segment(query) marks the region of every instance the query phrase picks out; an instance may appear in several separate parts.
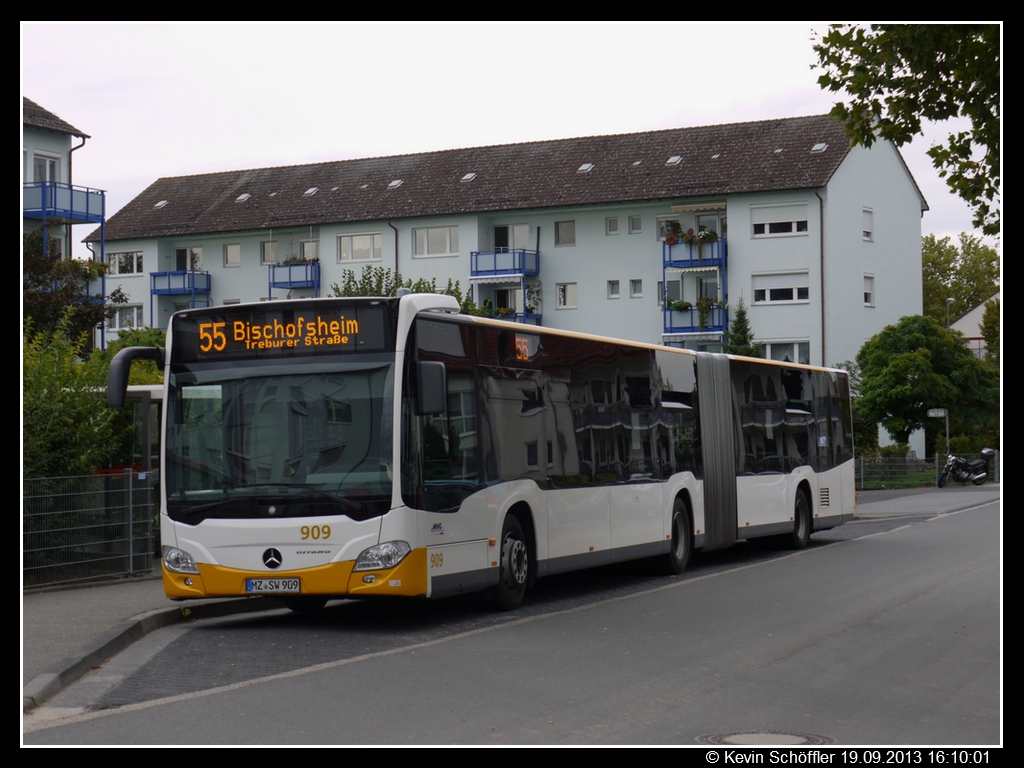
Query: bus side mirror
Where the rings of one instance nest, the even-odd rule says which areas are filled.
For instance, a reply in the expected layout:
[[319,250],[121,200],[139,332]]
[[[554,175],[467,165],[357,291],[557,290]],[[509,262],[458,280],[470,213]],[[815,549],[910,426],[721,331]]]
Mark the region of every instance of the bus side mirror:
[[118,352],[112,360],[108,371],[107,394],[108,406],[116,408],[123,408],[125,401],[131,364],[134,359],[153,360],[162,371],[165,363],[165,350],[161,347],[126,347]]
[[418,415],[429,416],[438,416],[443,414],[447,407],[446,369],[443,362],[438,361],[417,361],[416,370],[417,409]]

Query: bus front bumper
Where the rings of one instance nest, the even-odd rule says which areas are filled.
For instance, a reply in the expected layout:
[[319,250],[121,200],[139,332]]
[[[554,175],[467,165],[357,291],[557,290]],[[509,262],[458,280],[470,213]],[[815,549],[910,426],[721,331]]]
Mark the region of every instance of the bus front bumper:
[[207,564],[198,563],[199,574],[171,572],[162,562],[163,583],[166,597],[177,600],[221,597],[262,596],[286,597],[316,596],[332,598],[391,596],[417,597],[427,595],[427,549],[421,548],[412,551],[393,569],[354,572],[355,561],[347,561],[304,569],[278,572],[264,571],[258,572]]

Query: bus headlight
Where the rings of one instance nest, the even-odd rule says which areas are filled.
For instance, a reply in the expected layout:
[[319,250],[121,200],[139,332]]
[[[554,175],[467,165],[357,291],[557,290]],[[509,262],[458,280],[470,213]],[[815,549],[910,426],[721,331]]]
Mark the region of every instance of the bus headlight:
[[379,544],[364,550],[357,559],[354,571],[390,569],[398,565],[411,551],[409,544],[403,541],[393,541]]
[[188,553],[179,549],[171,547],[163,547],[163,561],[168,570],[173,572],[198,574],[199,571],[193,557]]

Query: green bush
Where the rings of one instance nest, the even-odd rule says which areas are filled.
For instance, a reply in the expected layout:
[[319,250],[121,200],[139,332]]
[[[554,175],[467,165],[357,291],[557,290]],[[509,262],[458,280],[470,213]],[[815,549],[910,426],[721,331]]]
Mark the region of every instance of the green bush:
[[27,321],[23,339],[23,477],[51,477],[90,474],[103,465],[118,445],[117,426],[119,412],[106,406],[106,366],[86,364],[82,359],[86,343],[84,335],[76,341],[69,339],[67,325],[63,323],[50,333],[34,333],[32,323]]

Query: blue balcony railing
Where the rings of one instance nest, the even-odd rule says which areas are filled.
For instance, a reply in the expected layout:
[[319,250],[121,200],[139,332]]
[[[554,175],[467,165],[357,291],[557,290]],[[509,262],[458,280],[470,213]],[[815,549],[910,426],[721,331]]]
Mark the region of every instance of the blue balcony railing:
[[176,271],[151,273],[151,294],[158,295],[210,294],[211,279],[209,272],[196,270],[180,270]]
[[23,184],[23,217],[44,219],[51,217],[60,217],[72,223],[87,222],[100,223],[105,220],[105,192],[101,190],[67,184],[60,182],[32,182]]
[[720,238],[715,241],[701,244],[686,244],[681,242],[671,246],[663,242],[663,262],[665,267],[704,267],[725,266],[727,257],[727,242],[725,238]]
[[302,262],[296,263],[269,266],[269,288],[314,288],[318,296],[320,285],[320,264],[316,262]]
[[471,252],[471,277],[504,276],[535,276],[539,274],[539,252],[534,250],[518,249],[499,249],[494,251]]
[[715,308],[710,310],[705,325],[701,327],[699,311],[696,307],[682,311],[664,310],[664,333],[668,334],[679,333],[725,333],[728,323],[728,311],[724,308]]
[[489,315],[494,319],[533,325],[540,326],[542,323],[542,315],[522,312],[504,315],[498,314]]

